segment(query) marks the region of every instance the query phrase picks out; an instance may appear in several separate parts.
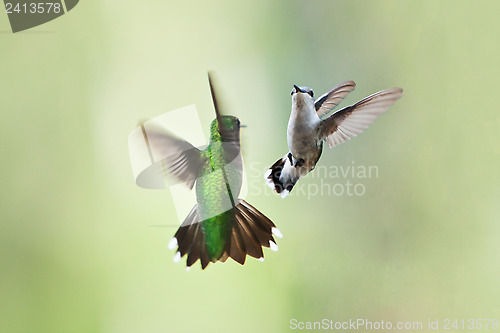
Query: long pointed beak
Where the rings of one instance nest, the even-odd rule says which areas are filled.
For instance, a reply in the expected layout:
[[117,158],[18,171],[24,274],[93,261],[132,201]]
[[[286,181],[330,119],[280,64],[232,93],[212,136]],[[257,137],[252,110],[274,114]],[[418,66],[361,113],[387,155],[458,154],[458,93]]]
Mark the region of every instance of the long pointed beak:
[[249,127],[245,124],[240,124],[240,128],[244,128]]
[[304,93],[304,91],[300,89],[301,88],[296,85],[294,85],[294,87],[296,90],[296,92],[299,92]]

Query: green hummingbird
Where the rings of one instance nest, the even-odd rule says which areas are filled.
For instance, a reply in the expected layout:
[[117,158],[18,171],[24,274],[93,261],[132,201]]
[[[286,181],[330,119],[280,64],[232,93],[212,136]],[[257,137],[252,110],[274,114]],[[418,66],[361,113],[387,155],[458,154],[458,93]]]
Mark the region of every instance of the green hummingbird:
[[184,140],[177,138],[163,130],[156,129],[147,131],[148,146],[153,150],[161,150],[163,156],[167,156],[163,161],[164,170],[172,179],[184,183],[191,189],[195,186],[197,202],[179,228],[168,245],[170,249],[178,248],[173,260],[177,262],[187,254],[186,264],[188,268],[199,259],[203,270],[211,262],[225,262],[229,257],[243,265],[247,255],[263,261],[264,255],[261,247],[269,247],[275,251],[279,250],[273,236],[282,238],[282,235],[273,222],[253,206],[239,197],[242,184],[242,161],[240,151],[240,129],[242,125],[237,117],[220,114],[212,78],[209,72],[208,76],[211,93],[216,115],[210,126],[210,141],[206,149],[200,150]]

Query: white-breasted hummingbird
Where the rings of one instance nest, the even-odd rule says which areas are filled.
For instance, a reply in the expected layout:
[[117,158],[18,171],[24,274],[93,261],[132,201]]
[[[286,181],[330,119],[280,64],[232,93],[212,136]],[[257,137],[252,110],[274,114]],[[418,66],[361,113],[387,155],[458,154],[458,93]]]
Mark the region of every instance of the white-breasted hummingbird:
[[289,152],[272,165],[265,174],[266,181],[269,186],[284,198],[289,194],[293,187],[300,178],[314,169],[322,153],[323,141],[327,142],[330,148],[346,141],[362,133],[379,115],[383,113],[402,96],[403,90],[399,88],[392,88],[375,93],[352,105],[342,108],[326,118],[324,116],[334,109],[355,87],[355,83],[351,81],[345,81],[315,100],[312,88],[295,86],[291,92],[292,98],[292,108],[287,130],[287,139]]

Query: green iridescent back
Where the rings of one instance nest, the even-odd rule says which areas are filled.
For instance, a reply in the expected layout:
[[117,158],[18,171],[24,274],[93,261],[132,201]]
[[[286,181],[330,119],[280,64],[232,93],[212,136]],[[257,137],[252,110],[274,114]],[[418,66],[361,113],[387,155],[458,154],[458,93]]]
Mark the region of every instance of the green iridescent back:
[[211,260],[219,259],[224,250],[231,231],[234,219],[234,208],[237,204],[242,182],[242,164],[239,152],[239,137],[240,123],[237,117],[229,116],[222,116],[223,128],[219,131],[218,121],[214,120],[211,125],[210,142],[206,149],[202,151],[202,156],[206,158],[206,165],[202,168],[196,183],[196,193],[199,215],[204,233],[209,256]]

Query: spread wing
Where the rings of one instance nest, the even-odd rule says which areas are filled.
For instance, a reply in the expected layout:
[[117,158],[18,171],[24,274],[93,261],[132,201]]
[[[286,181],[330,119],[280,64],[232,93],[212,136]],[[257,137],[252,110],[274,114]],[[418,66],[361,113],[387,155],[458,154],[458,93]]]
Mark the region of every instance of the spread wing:
[[202,167],[205,162],[205,158],[201,156],[201,151],[186,141],[178,138],[174,136],[158,126],[153,126],[148,124],[148,126],[141,125],[148,149],[152,160],[162,162],[164,170],[168,171],[166,177],[173,178],[172,180],[179,181],[186,184],[191,189],[192,189]]
[[393,88],[381,91],[367,97],[353,105],[343,108],[324,120],[320,124],[320,138],[325,140],[331,148],[352,138],[363,132],[379,115],[383,113],[402,96],[403,90],[400,88]]
[[337,106],[345,97],[349,93],[354,90],[356,85],[354,81],[347,81],[338,85],[332,89],[328,92],[318,98],[315,102],[315,107],[318,117],[322,118],[321,117],[327,114]]

